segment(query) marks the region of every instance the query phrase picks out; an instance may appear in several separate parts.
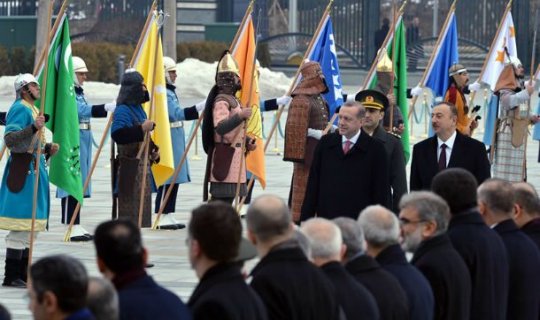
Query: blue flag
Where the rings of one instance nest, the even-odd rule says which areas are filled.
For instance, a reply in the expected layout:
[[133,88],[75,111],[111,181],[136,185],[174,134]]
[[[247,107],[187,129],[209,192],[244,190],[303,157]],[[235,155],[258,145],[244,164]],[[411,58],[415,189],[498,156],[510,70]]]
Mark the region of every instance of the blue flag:
[[493,138],[495,123],[497,118],[498,108],[498,95],[493,94],[487,107],[487,113],[485,121],[485,127],[483,141],[486,146],[491,146],[493,142]]
[[459,59],[458,50],[457,25],[456,23],[455,12],[452,12],[448,23],[440,36],[441,41],[440,41],[439,45],[434,54],[434,59],[426,74],[424,86],[431,89],[436,97],[440,97],[444,95],[449,85],[449,69],[453,64],[458,63]]
[[307,58],[311,61],[317,61],[321,66],[329,92],[323,95],[329,106],[330,118],[335,112],[336,108],[343,104],[342,85],[339,68],[333,30],[331,18],[327,15],[320,32],[316,37],[316,40]]

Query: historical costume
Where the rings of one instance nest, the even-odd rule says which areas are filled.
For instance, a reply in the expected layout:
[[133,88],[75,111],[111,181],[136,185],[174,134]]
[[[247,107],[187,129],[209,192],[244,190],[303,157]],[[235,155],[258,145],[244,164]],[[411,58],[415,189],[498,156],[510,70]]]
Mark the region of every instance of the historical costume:
[[39,99],[39,86],[37,80],[30,74],[22,74],[15,79],[15,87],[17,98],[8,111],[4,136],[5,142],[10,151],[10,155],[7,161],[0,189],[0,229],[9,230],[6,239],[5,276],[3,286],[26,287],[26,282],[32,217],[35,171],[37,148],[42,148],[43,152],[39,159],[39,178],[37,190],[37,201],[35,227],[36,232],[43,231],[47,228],[50,207],[49,190],[49,180],[47,172],[46,158],[56,152],[59,145],[55,145],[56,150],[52,151],[53,144],[46,143],[44,131],[35,139],[38,129],[35,124],[40,110],[34,106],[35,100]]
[[[151,100],[144,84],[142,75],[136,71],[124,73],[117,101],[117,106],[114,115],[111,132],[112,139],[118,144],[118,165],[116,190],[118,195],[118,218],[127,218],[138,224],[138,217],[140,202],[140,192],[143,180],[144,164],[144,159],[135,159],[148,133],[142,128],[147,116],[141,104]],[[151,227],[151,185],[153,181],[150,168],[151,164],[159,161],[158,150],[157,146],[150,140],[146,173],[146,183],[144,187],[144,204],[142,216],[142,227]]]
[[[91,105],[86,100],[82,86],[86,78],[86,74],[88,70],[85,63],[80,57],[74,56],[73,61],[75,76],[74,78],[75,86],[74,86],[78,111],[80,143],[80,166],[83,185],[88,175],[92,162],[92,148],[93,138],[90,121],[92,117],[97,118],[102,118],[107,117],[107,112],[113,112],[117,104],[111,103],[96,105]],[[77,204],[77,200],[59,187],[57,190],[56,197],[61,199],[62,212],[61,213],[61,223],[66,225],[70,223]],[[89,241],[93,238],[80,224],[81,209],[80,209],[71,232],[71,241]],[[87,198],[91,197],[91,184],[90,183],[83,197]]]
[[[393,64],[385,51],[377,65],[376,70],[377,84],[373,89],[382,93],[388,97],[389,102],[389,106],[385,112],[383,120],[382,120],[384,129],[389,132],[399,137],[399,136],[403,130],[399,127],[404,125],[403,116],[399,106],[396,103],[393,88],[391,88],[392,84],[392,80]],[[390,121],[392,121],[392,125],[390,128]]]
[[525,147],[527,131],[530,120],[530,110],[527,104],[530,98],[528,91],[524,90],[523,77],[524,73],[520,61],[516,58],[512,58],[512,63],[507,64],[500,75],[495,88],[495,94],[499,96],[498,116],[496,127],[493,166],[493,177],[500,178],[512,182],[524,181],[526,178],[526,168]]
[[329,120],[328,118],[329,112],[328,106],[321,94],[327,92],[328,90],[320,65],[316,62],[310,61],[304,63],[301,68],[302,80],[291,94],[293,98],[290,105],[285,130],[285,140],[284,161],[290,161],[294,162],[294,167],[290,202],[292,215],[295,222],[299,221],[306,190],[311,164],[315,148]]
[[471,126],[471,120],[469,116],[469,108],[464,93],[468,80],[468,75],[467,70],[462,64],[455,64],[450,67],[449,72],[450,79],[449,80],[450,85],[446,92],[444,99],[445,102],[449,102],[455,105],[457,110],[457,130],[464,135],[471,136],[472,131]]
[[246,175],[245,156],[242,149],[242,140],[246,138],[246,148],[251,148],[255,146],[251,138],[245,136],[244,122],[245,118],[240,101],[235,96],[236,92],[241,89],[240,79],[237,65],[230,53],[226,50],[218,64],[216,79],[216,84],[211,90],[206,101],[202,134],[204,151],[208,154],[204,185],[203,201],[208,200],[208,181],[210,185],[211,200],[221,200],[232,204],[235,199],[238,181],[240,183],[239,196],[247,195],[246,186]]

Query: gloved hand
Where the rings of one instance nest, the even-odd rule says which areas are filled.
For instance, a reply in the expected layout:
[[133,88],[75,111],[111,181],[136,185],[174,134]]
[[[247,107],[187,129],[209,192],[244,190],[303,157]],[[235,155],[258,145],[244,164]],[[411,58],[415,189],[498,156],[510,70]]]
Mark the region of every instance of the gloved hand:
[[313,128],[308,128],[308,132],[307,136],[310,137],[314,138],[318,140],[320,140],[322,136],[322,130],[312,129]]
[[114,101],[110,103],[106,103],[104,106],[104,109],[108,112],[114,112],[115,109],[117,104],[116,105],[116,101]]
[[197,111],[200,112],[204,110],[206,103],[206,99],[202,101],[197,103],[195,106]]
[[534,81],[529,80],[525,81],[525,88],[530,96],[534,92],[535,84],[536,84],[535,81]]
[[475,82],[469,85],[468,87],[470,91],[476,91],[476,92],[480,90],[481,90],[482,86],[478,81],[475,81]]
[[411,90],[411,96],[413,96],[413,97],[421,95],[423,91],[423,90],[419,85],[415,87]]
[[289,96],[283,95],[285,96],[280,97],[276,99],[276,103],[279,105],[288,105],[292,98]]
[[347,94],[346,102],[354,102],[355,100],[356,94]]

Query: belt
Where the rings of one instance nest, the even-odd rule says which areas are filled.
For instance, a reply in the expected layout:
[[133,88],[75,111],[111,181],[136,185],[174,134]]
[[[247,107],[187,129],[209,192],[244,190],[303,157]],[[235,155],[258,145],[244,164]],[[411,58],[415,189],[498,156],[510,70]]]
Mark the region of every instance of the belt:
[[91,127],[90,123],[79,123],[79,129],[82,130],[90,130],[91,128]]
[[182,128],[184,125],[182,121],[174,121],[176,122],[171,122],[170,124],[170,128]]

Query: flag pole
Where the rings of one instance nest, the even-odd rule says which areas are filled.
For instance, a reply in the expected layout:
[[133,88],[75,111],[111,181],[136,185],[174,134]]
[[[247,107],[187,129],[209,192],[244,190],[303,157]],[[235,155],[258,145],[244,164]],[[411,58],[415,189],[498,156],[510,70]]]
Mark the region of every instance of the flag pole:
[[[35,175],[34,180],[33,199],[32,206],[32,215],[29,245],[29,255],[28,268],[30,269],[32,262],[33,248],[34,244],[35,226],[37,207],[37,201],[40,165],[42,152],[41,140],[39,138],[43,131],[43,127],[37,130],[36,135],[38,138],[38,146],[36,152],[36,158],[34,172]],[[44,112],[46,91],[47,87],[48,63],[45,63],[43,73],[43,80],[41,86],[40,107],[39,116],[42,116]],[[50,34],[51,29],[51,25],[50,23],[52,15],[54,3],[54,0],[52,0],[49,5],[48,12],[47,34]],[[48,40],[44,49],[48,56],[50,46],[50,42]],[[33,143],[30,147],[33,147]]]
[[[449,22],[451,16],[455,11],[456,0],[454,0],[451,6],[444,23],[439,34],[439,36],[436,43],[435,48],[425,69],[419,84],[423,86],[424,81],[427,76],[428,71],[430,70],[435,58],[438,49],[442,40],[442,36],[446,29]],[[412,110],[419,96],[414,96],[410,105],[408,116],[409,121],[411,120]]]
[[[397,19],[397,14],[395,5],[394,0],[392,0],[392,5],[394,14],[393,15],[393,30],[392,30],[394,35],[392,45],[392,67],[391,71],[390,86],[391,94],[395,97],[394,85],[395,77],[395,71],[394,64],[395,66],[396,44],[396,39],[395,35]],[[393,124],[394,118],[394,107],[395,103],[391,103],[390,106],[389,130],[390,133],[392,133],[394,128]]]

